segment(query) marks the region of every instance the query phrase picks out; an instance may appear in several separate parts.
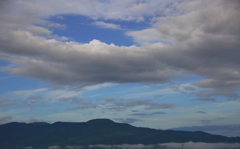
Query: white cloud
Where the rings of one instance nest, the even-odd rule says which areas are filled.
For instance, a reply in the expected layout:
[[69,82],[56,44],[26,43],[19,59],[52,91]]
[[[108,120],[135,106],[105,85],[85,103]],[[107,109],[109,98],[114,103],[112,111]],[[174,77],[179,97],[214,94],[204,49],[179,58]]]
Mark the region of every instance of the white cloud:
[[[12,74],[36,78],[59,85],[74,85],[82,86],[106,83],[133,83],[137,82],[144,83],[169,83],[173,79],[181,77],[187,74],[195,75],[210,79],[192,84],[205,89],[207,93],[212,92],[212,94],[195,93],[196,96],[226,96],[232,99],[235,99],[240,96],[236,92],[239,88],[239,70],[240,66],[239,55],[240,39],[238,14],[240,9],[237,1],[227,1],[222,0],[216,1],[207,0],[197,1],[184,1],[180,2],[172,1],[156,1],[152,0],[146,1],[131,0],[115,1],[80,1],[75,0],[67,1],[40,1],[21,0],[17,1],[10,1],[8,5],[3,4],[0,16],[1,21],[0,26],[0,45],[1,49],[0,58],[9,61],[16,67],[5,68],[1,68],[2,71],[6,71]],[[69,13],[83,15],[100,20],[94,23],[103,27],[114,28],[116,29],[120,27],[115,24],[106,23],[106,20],[132,20],[136,21],[143,20],[143,16],[152,18],[150,24],[153,26],[142,30],[128,31],[127,35],[132,36],[136,42],[140,44],[140,47],[133,46],[127,47],[111,44],[109,45],[97,40],[84,44],[73,42],[69,42],[59,41],[55,39],[47,39],[41,35],[48,35],[52,34],[48,27],[61,27],[61,24],[52,24],[43,19],[50,16]],[[218,85],[222,85],[220,91]],[[32,24],[41,24],[39,26]]]
[[[240,143],[208,143],[196,142],[198,143],[191,142],[187,142],[185,143],[172,143],[154,144],[146,145],[140,144],[136,144],[130,145],[130,144],[112,145],[100,145],[102,144],[96,145],[90,145],[87,147],[92,148],[97,148],[95,147],[102,149],[123,149],[156,149],[154,148],[163,149],[172,149],[181,148],[183,144],[184,149],[193,149],[191,148],[198,149],[204,149],[202,148],[209,149],[227,149],[225,148],[231,149],[235,149],[239,148],[240,144]],[[67,146],[64,148],[69,149],[82,149],[82,146]]]
[[15,94],[17,96],[21,96],[23,98],[27,98],[31,96],[39,93],[44,92],[48,90],[48,88],[41,88],[32,90],[27,90],[15,91],[7,94]]
[[111,23],[107,23],[100,21],[96,21],[98,22],[95,22],[92,24],[103,28],[114,29],[121,29],[121,26],[116,24]]
[[62,147],[58,146],[52,146],[48,147],[48,149],[60,149]]
[[198,142],[196,143],[192,142],[189,142],[185,143],[166,143],[161,145],[165,145],[171,149],[172,148],[180,148],[182,144],[184,145],[184,149],[193,149],[191,148],[198,149],[204,149],[202,148],[209,149],[217,149],[215,148],[220,149],[231,148],[235,148],[237,149],[240,145],[239,143],[206,143]]
[[172,0],[150,1],[144,1],[140,2],[139,0],[132,0],[112,1],[104,1],[92,0],[90,1],[84,0],[80,2],[77,0],[68,0],[70,1],[60,0],[44,1],[38,0],[34,1],[28,0],[20,0],[11,2],[15,5],[9,8],[15,9],[14,12],[15,14],[22,13],[29,14],[26,12],[32,12],[31,16],[34,15],[42,17],[46,17],[55,15],[60,14],[76,14],[85,15],[97,19],[99,18],[120,20],[135,20],[139,21],[144,20],[142,16],[147,15],[152,15],[156,13],[164,12],[165,10],[160,8],[165,8],[165,6],[172,2]]

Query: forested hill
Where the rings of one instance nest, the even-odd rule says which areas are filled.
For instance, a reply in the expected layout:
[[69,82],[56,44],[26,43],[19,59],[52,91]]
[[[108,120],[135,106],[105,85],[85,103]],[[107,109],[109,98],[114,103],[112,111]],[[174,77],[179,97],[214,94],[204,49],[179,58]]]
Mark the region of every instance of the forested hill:
[[14,122],[6,124],[0,125],[0,149],[14,149],[16,148],[23,149],[28,146],[32,146],[35,149],[45,148],[56,145],[60,146],[75,145],[82,145],[105,144],[113,145],[116,144],[152,144],[172,142],[182,143],[191,141],[194,142],[201,142],[212,143],[223,142],[227,143],[240,142],[240,137],[231,137],[231,138],[223,136],[209,134],[204,132],[190,132],[184,131],[162,130],[158,130],[154,129],[146,128],[135,127],[128,124],[120,123],[116,123],[108,119],[97,119],[86,122],[77,123],[71,122],[58,122],[51,124],[42,122],[26,124],[27,123],[20,123]]

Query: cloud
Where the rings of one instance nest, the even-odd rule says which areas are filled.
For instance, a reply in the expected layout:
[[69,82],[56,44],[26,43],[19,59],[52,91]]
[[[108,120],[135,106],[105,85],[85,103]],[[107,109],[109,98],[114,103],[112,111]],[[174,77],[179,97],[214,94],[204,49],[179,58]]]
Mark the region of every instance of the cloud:
[[31,100],[31,97],[37,94],[47,92],[45,91],[49,90],[49,88],[38,88],[40,89],[25,90],[19,90],[12,92],[9,93],[16,95],[14,96],[21,96],[23,98],[30,98]]
[[205,89],[201,91],[194,93],[198,96],[202,97],[220,96],[226,96],[230,98],[227,98],[231,100],[234,99],[238,99],[236,98],[240,97],[237,91],[239,88],[239,81],[235,81],[229,80],[231,81],[217,80],[205,80],[198,82],[192,84],[194,85]]
[[[75,105],[75,107],[66,109],[69,110],[76,110],[81,109],[79,110],[88,109],[96,109],[100,108],[103,110],[117,111],[118,112],[131,109],[138,108],[139,108],[143,110],[147,110],[166,109],[173,108],[175,105],[171,103],[155,103],[149,100],[136,100],[128,101],[124,99],[119,99],[110,97],[103,99],[99,99],[99,101],[98,103],[94,103],[89,101],[85,101],[84,99],[77,97],[72,96],[74,97],[60,98],[56,98],[52,99],[52,102],[62,102],[69,103]],[[138,116],[142,115],[149,116],[159,114],[166,114],[163,112],[152,112],[148,113],[136,113],[131,115]]]
[[[205,148],[210,149],[217,149],[215,148],[219,149],[232,148],[236,148],[236,149],[238,148],[240,144],[238,143],[204,143],[200,142],[196,143],[192,142],[186,142],[188,143],[183,143],[184,146],[184,149],[193,149],[191,148],[197,149],[201,149]],[[182,144],[182,143],[164,143],[166,144],[162,144],[160,145],[165,145],[170,149],[176,148],[180,148]]]
[[[25,40],[20,41],[19,47],[5,48],[5,52],[15,53],[16,52],[20,54],[19,56],[10,55],[3,54],[2,57],[20,65],[20,67],[10,68],[5,68],[8,72],[16,75],[20,75],[37,78],[57,84],[61,85],[78,84],[95,84],[111,82],[123,83],[126,82],[137,82],[141,80],[143,82],[166,82],[170,79],[172,71],[162,69],[162,71],[154,70],[154,63],[148,58],[147,58],[143,49],[134,46],[128,47],[118,47],[114,45],[108,45],[97,40],[93,40],[88,44],[80,44],[72,42],[63,43],[63,42],[52,40],[47,40],[41,37],[37,37],[30,34],[30,33],[19,32],[15,34],[18,37],[10,37],[14,40],[17,40],[25,38]],[[17,43],[8,43],[13,46]],[[68,51],[67,55],[64,54],[66,49]],[[29,56],[20,56],[23,54]]]
[[160,98],[164,96],[165,95],[155,95],[155,98]]
[[208,124],[213,120],[200,120],[200,124],[201,123],[205,125]]
[[70,110],[85,109],[94,109],[98,107],[98,104],[93,103],[91,102],[87,102],[82,99],[82,98],[75,97],[71,97],[69,98],[65,98],[53,99],[53,102],[68,102],[73,103],[79,105],[79,106],[72,108],[66,110]]
[[114,29],[121,29],[120,25],[115,24],[111,23],[107,23],[100,21],[96,21],[98,22],[95,22],[92,24],[103,28]]
[[160,8],[164,8],[173,2],[173,0],[155,1],[149,1],[129,0],[122,0],[121,2],[117,1],[104,1],[106,0],[99,1],[95,0],[91,1],[81,1],[81,3],[77,0],[70,0],[70,3],[63,0],[43,1],[37,1],[33,2],[30,0],[21,0],[18,2],[12,1],[13,5],[17,5],[16,11],[29,11],[34,13],[30,15],[37,15],[41,17],[45,17],[52,16],[60,14],[76,14],[88,16],[95,19],[99,19],[102,18],[106,20],[113,19],[111,20],[141,21],[145,20],[143,16],[148,16],[153,15],[156,13],[162,13],[166,10]]
[[[239,19],[240,3],[234,0],[228,1],[221,0],[217,1],[204,0],[200,1],[145,1],[139,2],[138,0],[108,1],[85,1],[81,2],[74,0],[70,2],[61,1],[39,1],[33,2],[29,0],[12,1],[7,5],[3,4],[6,9],[2,10],[0,16],[1,21],[0,26],[0,59],[6,60],[12,63],[14,67],[1,67],[0,70],[15,75],[37,78],[58,85],[73,85],[82,86],[106,83],[170,83],[174,79],[181,78],[185,75],[195,75],[205,79],[191,84],[205,90],[202,92],[195,91],[195,95],[204,98],[211,96],[223,96],[232,99],[236,99],[240,96],[237,92],[240,87],[240,66],[239,51],[240,45],[239,41],[240,37]],[[84,15],[96,19],[99,25],[117,28],[116,24],[110,24],[105,20],[122,20],[141,21],[150,16],[150,27],[142,30],[127,31],[126,35],[132,37],[139,46],[117,46],[113,44],[109,45],[97,40],[93,40],[85,44],[69,41],[60,41],[56,39],[49,39],[45,37],[53,35],[49,27],[58,27],[62,24],[48,25],[52,23],[41,19],[60,14],[75,14]]]
[[48,147],[48,149],[60,149],[62,147],[58,146],[52,146]]
[[[225,3],[227,1],[209,1],[206,0],[202,1],[190,1],[185,3],[181,3],[175,7],[177,11],[181,11],[180,16],[178,12],[170,17],[159,17],[154,25],[150,28],[138,31],[131,31],[126,34],[135,38],[135,41],[141,44],[155,42],[160,42],[172,45],[171,52],[162,53],[163,57],[160,58],[166,63],[177,68],[180,68],[192,74],[208,78],[211,78],[208,85],[204,81],[205,85],[200,87],[207,87],[217,89],[215,90],[215,95],[228,96],[237,96],[229,93],[235,93],[239,86],[239,61],[235,55],[239,55],[239,51],[235,50],[239,48],[239,44],[236,39],[239,39],[239,25],[238,27],[239,20],[233,21],[231,25],[229,24],[230,18],[235,18],[238,13],[239,15],[239,4],[237,1],[233,1]],[[198,83],[194,83],[194,85],[200,86],[201,81]],[[217,92],[218,88],[222,88],[221,91]],[[224,90],[223,94],[220,93]]]
[[[145,145],[141,144],[130,144],[112,145],[100,145],[102,144],[94,145],[90,145],[87,147],[91,148],[110,149],[157,149],[155,148],[162,149],[172,149],[181,148],[183,144],[184,149],[193,149],[191,148],[197,149],[201,149],[205,148],[210,149],[224,149],[228,148],[235,149],[239,148],[240,144],[240,143],[204,143],[200,142],[196,143],[192,142],[187,142],[185,143],[172,143],[154,144]],[[81,149],[84,147],[82,146],[67,146],[64,148],[69,149]]]
[[82,146],[73,146],[67,145],[69,146],[65,146],[65,149],[84,149],[84,147]]
[[33,104],[39,102],[36,100],[27,100],[29,101],[25,101],[24,104],[27,105]]
[[157,145],[149,145],[137,144],[133,145],[127,144],[124,144],[120,145],[90,145],[90,149],[91,147],[94,148],[96,147],[102,149],[100,148],[105,149],[113,149],[111,148],[116,149],[150,149],[156,146],[159,146]]
[[122,123],[128,123],[129,124],[134,123],[138,121],[142,121],[142,120],[134,118],[115,118],[116,121],[120,121]]
[[44,97],[40,96],[30,96],[29,99],[34,100],[42,99]]
[[1,99],[0,102],[0,107],[4,107],[9,106],[16,105],[17,103],[16,99]]
[[193,100],[204,101],[216,101],[216,99],[212,98],[197,98]]
[[162,114],[167,114],[164,112],[154,112],[150,113],[136,113],[130,114],[133,116],[152,116]]
[[24,121],[22,122],[29,123],[41,122],[45,122],[43,120],[39,120],[35,118],[28,118],[30,119]]
[[2,124],[10,122],[12,120],[12,116],[6,116],[4,117],[0,117],[0,124]]
[[204,114],[208,113],[204,111],[199,111],[197,113]]
[[146,110],[163,109],[166,109],[174,107],[174,104],[170,103],[155,103],[149,100],[137,100],[129,101],[125,102],[124,100],[117,100],[117,101],[113,103],[115,104],[109,106],[108,108],[107,106],[107,109],[112,110],[118,110],[116,111],[121,110],[127,109],[129,108],[140,107],[144,108]]
[[104,100],[107,102],[112,102],[117,100],[118,99],[111,97],[109,97]]

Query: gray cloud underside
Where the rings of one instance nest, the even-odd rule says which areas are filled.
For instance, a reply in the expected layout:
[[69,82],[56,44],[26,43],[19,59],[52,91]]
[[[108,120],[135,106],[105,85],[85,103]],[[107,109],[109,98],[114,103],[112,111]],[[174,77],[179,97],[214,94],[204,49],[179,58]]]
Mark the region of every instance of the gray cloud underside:
[[[112,2],[108,4],[94,1],[93,6],[102,6],[99,10],[91,12],[88,2],[84,2],[81,7],[76,1],[71,1],[82,9],[77,9],[72,5],[73,9],[69,9],[70,5],[68,5],[64,8],[49,9],[49,6],[59,6],[59,2],[45,2],[39,1],[34,4],[28,1],[13,1],[8,5],[3,2],[0,18],[0,59],[9,61],[15,65],[8,67],[0,68],[0,70],[13,74],[36,78],[59,85],[84,85],[111,82],[125,83],[130,82],[155,83],[162,83],[171,82],[172,79],[182,77],[187,74],[208,78],[204,80],[192,84],[205,90],[194,94],[203,98],[211,96],[226,96],[232,99],[235,99],[240,96],[235,92],[240,88],[240,30],[239,23],[240,5],[239,1],[235,0],[223,1],[225,0],[204,0],[202,1],[190,1],[179,3],[172,3],[172,7],[165,9],[166,3],[160,5],[160,1],[157,1],[160,7],[156,8],[152,1],[135,4],[136,1],[130,1]],[[53,36],[48,26],[53,26],[54,23],[46,21],[40,18],[65,13],[72,13],[84,15],[97,19],[110,20],[108,19],[133,20],[137,21],[142,20],[144,15],[151,16],[154,12],[163,13],[167,17],[160,17],[156,16],[152,17],[152,27],[147,29],[135,31],[128,31],[125,35],[133,37],[134,41],[142,46],[133,46],[127,47],[123,46],[109,45],[96,40],[83,44],[75,42],[68,42],[46,38]],[[119,10],[123,8],[129,8],[124,12]],[[169,41],[172,45],[162,44]],[[37,26],[32,24],[39,24],[45,27]],[[55,26],[62,26],[56,23]],[[34,11],[38,13],[30,13]],[[49,3],[53,4],[48,6]]]
[[[153,102],[149,100],[140,100],[126,101],[122,99],[108,98],[106,98],[104,103],[95,103],[87,101],[85,101],[81,98],[73,97],[69,98],[65,98],[53,99],[52,102],[64,102],[71,103],[78,106],[67,110],[87,109],[95,109],[100,107],[105,110],[123,111],[129,108],[139,107],[143,107],[145,110],[149,110],[166,109],[173,108],[175,105],[171,103],[159,103]],[[165,114],[162,112],[153,112],[151,113],[145,113],[145,116],[149,116],[157,114]],[[135,115],[138,114],[142,114],[140,113],[135,113]],[[109,99],[113,99],[110,101],[109,100]],[[110,102],[112,101],[114,101],[115,102]]]

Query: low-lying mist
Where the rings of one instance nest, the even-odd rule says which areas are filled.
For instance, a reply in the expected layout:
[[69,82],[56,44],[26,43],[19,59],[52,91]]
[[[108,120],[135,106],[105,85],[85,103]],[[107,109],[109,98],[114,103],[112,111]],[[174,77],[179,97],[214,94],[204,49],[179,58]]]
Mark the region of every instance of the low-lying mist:
[[[186,143],[172,143],[154,144],[148,145],[138,144],[132,145],[128,144],[114,145],[100,145],[102,144],[97,145],[79,146],[67,146],[63,147],[57,146],[51,146],[47,148],[50,149],[183,149],[206,149],[239,149],[240,147],[240,143],[208,143],[198,142],[196,143],[192,142],[188,142]],[[32,147],[28,147],[25,149],[35,149]]]

